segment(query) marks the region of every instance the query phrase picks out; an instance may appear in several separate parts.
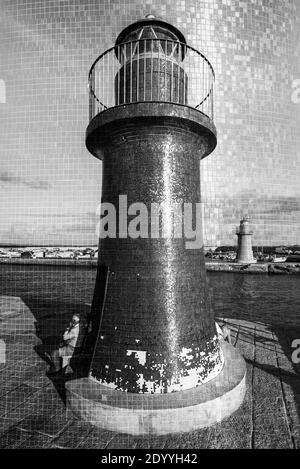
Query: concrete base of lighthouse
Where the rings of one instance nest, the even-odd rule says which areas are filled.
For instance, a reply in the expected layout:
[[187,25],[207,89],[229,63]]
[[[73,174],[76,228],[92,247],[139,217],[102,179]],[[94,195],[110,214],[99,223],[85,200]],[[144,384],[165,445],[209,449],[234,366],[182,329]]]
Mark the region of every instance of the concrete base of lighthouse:
[[257,259],[251,258],[253,259],[247,260],[245,260],[235,259],[235,262],[239,264],[253,264],[257,263]]
[[221,345],[225,360],[223,369],[215,378],[200,386],[191,389],[165,394],[137,394],[113,390],[88,378],[84,378],[72,381],[66,382],[67,405],[79,418],[101,428],[113,431],[136,435],[161,434],[188,432],[209,426],[222,420],[232,414],[242,403],[246,389],[246,366],[244,360],[236,349],[222,340]]

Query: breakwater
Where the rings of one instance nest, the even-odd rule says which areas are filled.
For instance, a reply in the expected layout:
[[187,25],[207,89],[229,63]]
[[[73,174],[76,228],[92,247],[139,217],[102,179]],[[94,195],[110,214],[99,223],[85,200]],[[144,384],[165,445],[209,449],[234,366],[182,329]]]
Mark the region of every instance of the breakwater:
[[[285,274],[289,275],[296,274],[300,275],[300,263],[289,263],[285,262],[279,263],[267,263],[245,264],[241,264],[234,262],[205,261],[207,271],[220,272],[240,273],[245,274]],[[47,258],[33,259],[11,258],[0,258],[0,264],[28,265],[59,266],[85,267],[96,268],[98,263],[97,259],[65,259]]]
[[267,263],[245,264],[241,264],[233,262],[221,262],[206,262],[206,268],[208,271],[223,272],[239,273],[246,274],[268,274],[272,275],[281,274],[285,274],[289,275],[296,274],[300,275],[300,263],[288,263],[284,262],[280,263]]

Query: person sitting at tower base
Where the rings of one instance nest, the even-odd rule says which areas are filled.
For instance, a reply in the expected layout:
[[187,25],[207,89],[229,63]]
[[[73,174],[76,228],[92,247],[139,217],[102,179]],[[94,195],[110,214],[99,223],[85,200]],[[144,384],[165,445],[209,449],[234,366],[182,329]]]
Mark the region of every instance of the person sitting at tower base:
[[53,350],[50,354],[46,353],[46,355],[50,361],[51,365],[49,371],[48,369],[48,374],[55,374],[63,369],[62,365],[63,357],[69,357],[70,360],[74,354],[80,350],[83,342],[85,330],[85,328],[79,313],[74,313],[68,327],[63,335],[63,340],[60,344],[58,349]]

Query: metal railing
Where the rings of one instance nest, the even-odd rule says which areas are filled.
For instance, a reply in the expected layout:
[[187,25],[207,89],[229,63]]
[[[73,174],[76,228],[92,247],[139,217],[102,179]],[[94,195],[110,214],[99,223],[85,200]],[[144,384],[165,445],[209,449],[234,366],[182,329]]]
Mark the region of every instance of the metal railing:
[[140,40],[124,43],[108,49],[95,60],[89,72],[89,112],[90,120],[99,113],[109,108],[120,105],[139,102],[165,102],[186,105],[196,109],[213,119],[214,70],[205,56],[195,49],[181,42],[165,39],[140,39]]

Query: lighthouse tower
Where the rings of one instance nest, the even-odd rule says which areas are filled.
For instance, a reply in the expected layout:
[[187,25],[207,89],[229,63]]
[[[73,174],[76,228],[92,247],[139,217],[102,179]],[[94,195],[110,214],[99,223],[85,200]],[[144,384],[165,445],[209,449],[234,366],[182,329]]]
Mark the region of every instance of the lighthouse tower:
[[213,118],[213,96],[214,72],[207,58],[187,44],[183,34],[172,25],[151,15],[123,29],[114,46],[96,59],[89,74],[90,94],[90,120],[86,133],[86,147],[92,154],[103,162],[102,205],[104,209],[99,242],[99,261],[96,285],[97,300],[93,329],[93,353],[88,377],[67,383],[67,403],[76,414],[96,425],[116,431],[137,434],[183,432],[210,425],[231,414],[242,402],[245,390],[245,364],[237,351],[219,338],[216,330],[206,277],[202,240],[199,232],[193,235],[185,230],[194,212],[198,226],[202,219],[196,215],[200,202],[199,161],[213,151],[218,140]]
[[253,236],[253,231],[250,230],[250,219],[248,216],[244,216],[244,217],[240,222],[240,226],[236,230],[236,232],[238,239],[237,253],[236,262],[243,263],[257,263],[256,258],[254,260],[251,239],[252,234]]

